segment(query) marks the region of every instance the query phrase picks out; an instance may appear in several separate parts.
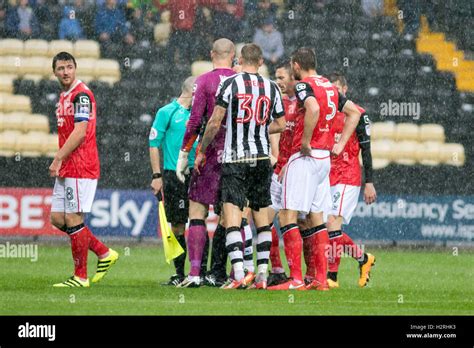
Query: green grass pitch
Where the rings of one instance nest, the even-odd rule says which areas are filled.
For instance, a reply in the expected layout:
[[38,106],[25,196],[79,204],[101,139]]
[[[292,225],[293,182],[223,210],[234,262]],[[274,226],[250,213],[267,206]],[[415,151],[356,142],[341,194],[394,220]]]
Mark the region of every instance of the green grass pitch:
[[[165,263],[161,245],[150,246],[135,245],[126,250],[123,246],[111,246],[121,254],[119,260],[102,282],[87,289],[63,289],[51,288],[53,283],[65,280],[71,273],[73,267],[69,245],[57,246],[38,245],[38,261],[32,262],[28,259],[0,258],[0,315],[7,315],[474,315],[474,255],[471,251],[461,250],[458,256],[453,256],[452,251],[409,251],[376,249],[377,264],[373,270],[370,286],[363,289],[357,287],[358,269],[356,261],[348,258],[342,258],[340,273],[341,288],[327,292],[305,291],[224,291],[216,288],[180,289],[159,285],[173,273],[173,267]],[[95,254],[89,253],[89,278],[94,275],[96,263]]]

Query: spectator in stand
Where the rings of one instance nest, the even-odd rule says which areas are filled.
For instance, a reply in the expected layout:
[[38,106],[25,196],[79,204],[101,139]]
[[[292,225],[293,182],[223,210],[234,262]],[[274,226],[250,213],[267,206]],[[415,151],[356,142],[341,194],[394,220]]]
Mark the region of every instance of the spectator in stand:
[[249,25],[253,28],[257,27],[261,27],[266,19],[270,17],[276,18],[278,7],[275,3],[273,3],[269,0],[258,0],[255,5],[254,1],[250,1],[247,7],[249,10]]
[[90,2],[90,0],[69,0],[69,3],[73,4],[74,9],[75,13],[75,17],[78,21],[83,31],[84,38],[91,38],[95,37],[95,28],[94,24],[96,13],[95,4]]
[[84,39],[84,34],[81,25],[79,21],[76,17],[76,12],[74,7],[69,6],[65,6],[63,11],[64,15],[60,23],[59,28],[59,39],[66,40],[71,40],[75,41],[79,39]]
[[42,39],[49,40],[57,39],[57,30],[58,24],[61,18],[62,13],[61,8],[57,3],[57,1],[49,0],[36,0],[35,5],[30,1],[29,3],[32,8],[40,26],[41,36]]
[[[220,6],[220,0],[196,0],[192,1],[186,0],[174,0],[170,1],[154,0],[155,5],[161,10],[169,10],[170,12],[172,32],[171,32],[167,47],[168,55],[168,59],[171,64],[176,63],[190,65],[196,56],[196,52],[195,43],[197,34],[194,29],[196,13],[198,6]],[[179,53],[177,61],[175,57],[176,51]]]
[[242,20],[244,8],[243,0],[223,0],[221,7],[216,9],[213,16],[214,35],[214,39],[226,38],[234,42],[239,42],[243,41],[242,30]]
[[2,38],[6,36],[6,29],[5,22],[7,10],[7,0],[0,0],[0,38]]
[[7,10],[6,19],[7,36],[11,37],[15,37],[24,40],[34,38],[39,36],[40,32],[38,21],[34,13],[33,9],[29,5],[27,0],[17,0],[17,6],[12,7]]
[[363,13],[369,17],[378,17],[382,15],[383,15],[384,7],[384,1],[382,0],[361,0],[361,6]]
[[117,0],[107,0],[104,6],[98,9],[95,22],[96,32],[99,41],[103,46],[106,56],[111,56],[113,52],[121,48],[116,46],[124,43],[129,46],[133,45],[135,39],[129,32],[126,21],[124,10],[117,6]]
[[284,53],[283,40],[283,36],[279,31],[275,29],[274,25],[274,21],[273,17],[269,17],[264,20],[262,27],[257,29],[254,36],[253,42],[259,46],[260,46],[263,52],[264,61],[267,66],[269,70],[270,75],[273,74],[276,66],[282,57]]
[[136,40],[142,43],[147,42],[147,47],[153,40],[153,33],[155,25],[159,20],[158,12],[156,8],[153,4],[152,0],[131,0],[128,5],[128,9],[130,13],[129,19],[130,17],[131,32],[133,32],[136,38]]

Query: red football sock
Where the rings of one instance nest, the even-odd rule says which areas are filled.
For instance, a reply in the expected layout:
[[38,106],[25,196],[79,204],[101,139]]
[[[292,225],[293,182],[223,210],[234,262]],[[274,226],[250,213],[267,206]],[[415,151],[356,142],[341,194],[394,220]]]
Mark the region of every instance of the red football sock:
[[312,239],[311,237],[307,238],[303,238],[303,250],[306,267],[306,277],[314,279],[316,278],[316,272],[314,256],[313,254]]
[[342,240],[342,244],[345,246],[344,250],[351,255],[354,259],[359,260],[363,259],[364,251],[360,248],[359,248],[347,234],[343,232],[342,236],[340,239]]
[[90,229],[86,226],[85,227],[89,235],[89,249],[95,253],[99,258],[103,257],[109,250],[109,248],[103,244],[100,240],[95,237]]
[[326,226],[323,228],[317,228],[319,231],[304,239],[308,239],[307,243],[310,243],[312,249],[311,252],[314,266],[316,270],[316,280],[322,284],[327,284],[327,256],[326,254],[329,243],[329,239]]
[[[78,277],[83,278],[83,279],[87,278],[87,260],[89,245],[89,234],[85,226],[73,232],[70,232],[69,236],[71,240],[71,247],[75,270],[74,274]],[[71,229],[67,230],[72,230],[76,227],[72,227]]]
[[283,233],[284,249],[290,271],[290,277],[298,281],[302,281],[301,253],[302,251],[302,241],[298,226],[294,226],[289,229]]
[[330,249],[330,254],[328,258],[328,271],[331,272],[338,272],[338,269],[340,264],[341,256],[343,248],[343,240],[342,236],[339,236],[339,237],[332,239],[329,241]]
[[279,241],[279,239],[275,226],[273,225],[271,230],[272,234],[272,240],[270,252],[270,257],[272,268],[272,272],[275,272],[275,270],[283,271],[283,268],[280,256]]

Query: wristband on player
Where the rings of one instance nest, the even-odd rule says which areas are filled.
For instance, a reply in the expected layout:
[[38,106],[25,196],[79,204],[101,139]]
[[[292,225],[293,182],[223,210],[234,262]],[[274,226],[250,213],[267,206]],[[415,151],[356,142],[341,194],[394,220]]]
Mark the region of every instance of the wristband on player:
[[155,179],[162,178],[162,174],[160,173],[153,173],[152,178]]

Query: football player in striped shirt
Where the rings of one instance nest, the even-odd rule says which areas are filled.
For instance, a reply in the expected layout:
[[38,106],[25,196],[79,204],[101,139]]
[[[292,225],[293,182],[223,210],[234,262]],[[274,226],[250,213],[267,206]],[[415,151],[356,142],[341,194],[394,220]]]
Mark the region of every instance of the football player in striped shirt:
[[[242,49],[239,63],[242,67],[242,72],[223,80],[219,86],[217,93],[216,105],[207,126],[202,140],[202,144],[195,161],[195,170],[200,171],[205,158],[206,149],[213,140],[224,121],[226,127],[224,151],[222,159],[221,198],[225,218],[226,236],[226,246],[231,262],[235,278],[223,289],[233,289],[242,288],[252,285],[252,288],[265,289],[266,285],[269,256],[272,237],[268,212],[268,208],[271,204],[270,190],[272,171],[270,160],[270,147],[269,134],[282,132],[285,127],[284,111],[281,93],[276,83],[265,78],[258,73],[258,69],[263,63],[262,49],[254,44],[247,44]],[[252,211],[253,218],[257,231],[257,274],[253,284],[249,284],[245,280],[243,261],[243,242],[241,232],[242,211],[247,204],[247,200]]]

